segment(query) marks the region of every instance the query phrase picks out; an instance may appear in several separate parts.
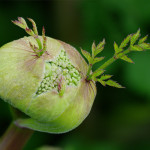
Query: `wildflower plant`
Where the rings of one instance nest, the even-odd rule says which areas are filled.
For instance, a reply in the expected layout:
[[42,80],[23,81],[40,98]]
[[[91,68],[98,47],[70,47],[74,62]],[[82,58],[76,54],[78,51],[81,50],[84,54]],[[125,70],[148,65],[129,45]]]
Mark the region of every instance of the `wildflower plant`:
[[[96,57],[104,50],[105,40],[104,38],[97,46],[94,41],[91,49],[91,54],[81,48],[82,55],[88,60],[88,65],[86,62],[77,50],[68,44],[58,40],[45,36],[45,28],[42,29],[42,36],[39,36],[35,22],[29,18],[27,19],[32,23],[33,29],[29,28],[26,22],[23,18],[19,17],[18,20],[11,21],[16,25],[25,30],[30,36],[16,40],[5,45],[0,48],[0,95],[4,101],[5,101],[15,108],[13,111],[16,116],[10,129],[10,130],[18,128],[25,128],[30,135],[32,129],[33,130],[51,133],[65,133],[75,128],[82,123],[82,122],[88,115],[90,111],[97,93],[96,86],[97,82],[106,87],[106,85],[118,88],[122,88],[124,87],[111,79],[113,75],[105,74],[106,67],[119,59],[130,63],[134,62],[126,55],[133,51],[142,51],[150,49],[150,44],[146,42],[147,36],[140,39],[140,28],[136,33],[128,35],[119,45],[114,41],[114,55],[94,71],[92,69],[93,65],[103,60],[105,57]],[[3,147],[3,143],[8,140],[7,133],[0,147]],[[19,115],[17,114],[19,109]]]

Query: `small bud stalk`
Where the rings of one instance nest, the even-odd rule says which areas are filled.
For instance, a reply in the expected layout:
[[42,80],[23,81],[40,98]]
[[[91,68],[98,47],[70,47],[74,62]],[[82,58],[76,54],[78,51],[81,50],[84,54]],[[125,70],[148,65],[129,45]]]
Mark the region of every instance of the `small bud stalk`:
[[38,47],[34,45],[30,42],[30,44],[29,42],[30,46],[38,58],[39,57],[41,56],[45,53],[46,49],[46,43],[47,39],[45,35],[45,30],[43,26],[42,32],[43,44],[42,43],[40,39],[39,40],[38,31],[36,25],[36,23],[30,18],[26,18],[32,23],[33,29],[33,30],[29,28],[26,22],[22,17],[18,17],[18,20],[12,21],[13,23],[21,28],[23,28],[27,33],[28,34],[33,37],[36,41],[38,45]]

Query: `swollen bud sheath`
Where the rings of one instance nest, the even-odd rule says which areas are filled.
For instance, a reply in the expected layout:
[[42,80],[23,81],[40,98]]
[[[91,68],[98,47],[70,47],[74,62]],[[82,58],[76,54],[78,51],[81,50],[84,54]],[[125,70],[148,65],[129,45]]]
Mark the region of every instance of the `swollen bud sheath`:
[[[35,48],[38,47],[37,43],[34,37],[30,36],[31,37],[25,37],[15,41],[9,43],[5,45],[0,48],[0,95],[2,99],[26,114],[29,117],[25,119],[19,119],[15,122],[20,126],[25,127],[35,130],[52,133],[63,133],[73,129],[76,127],[86,118],[90,111],[96,94],[96,89],[95,82],[91,80],[87,82],[86,77],[88,68],[87,64],[78,51],[68,44],[61,41],[46,37],[46,51],[39,57],[34,53],[31,43]],[[39,40],[43,41],[43,37],[39,36]]]

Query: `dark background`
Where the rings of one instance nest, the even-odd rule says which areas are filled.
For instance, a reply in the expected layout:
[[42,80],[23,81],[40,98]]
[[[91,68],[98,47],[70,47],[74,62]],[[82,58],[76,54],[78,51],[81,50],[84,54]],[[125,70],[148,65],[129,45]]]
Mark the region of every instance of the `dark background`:
[[[129,64],[119,60],[109,67],[107,73],[114,74],[113,79],[118,81],[121,84],[127,88],[123,89],[117,89],[110,87],[103,87],[99,84],[97,84],[98,92],[91,113],[79,127],[69,133],[56,135],[44,133],[35,132],[31,139],[23,150],[33,150],[44,145],[54,146],[63,148],[65,150],[146,150],[150,149],[150,51],[133,53],[129,55],[136,64]],[[24,31],[13,25],[11,21],[20,16],[25,18],[29,17],[35,20],[38,26],[39,32],[41,31],[43,24],[46,29],[46,35],[66,42],[74,46],[80,51],[80,47],[89,51],[94,40],[98,43],[100,41],[104,38],[106,39],[106,45],[104,50],[101,55],[106,56],[105,61],[114,54],[113,46],[114,40],[119,44],[128,34],[136,32],[140,28],[143,36],[150,33],[150,0],[68,0],[40,1],[5,1],[0,1],[0,46],[13,40],[18,39],[26,35]],[[11,121],[11,116],[9,110],[8,104],[0,100],[0,135],[2,135],[7,128]],[[94,68],[98,67],[101,63],[98,63]]]

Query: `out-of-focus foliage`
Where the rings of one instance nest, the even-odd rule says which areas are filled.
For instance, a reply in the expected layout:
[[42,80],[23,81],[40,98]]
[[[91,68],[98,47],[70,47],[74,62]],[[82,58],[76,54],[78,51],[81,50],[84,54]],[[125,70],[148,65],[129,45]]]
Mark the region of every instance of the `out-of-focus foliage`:
[[38,150],[63,150],[60,148],[53,147],[47,146],[42,146],[42,147],[35,149]]
[[[86,120],[76,129],[66,134],[55,135],[37,132],[34,133],[34,134],[24,149],[25,150],[33,150],[44,145],[49,145],[53,147],[60,147],[66,150],[134,150],[146,150],[150,149],[150,77],[150,51],[145,52],[133,53],[128,56],[136,63],[134,64],[129,64],[125,62],[119,61],[113,64],[107,69],[109,74],[114,74],[113,78],[127,89],[117,89],[110,87],[103,87],[98,83],[98,93],[94,105],[90,114]],[[93,41],[97,43],[104,38],[106,41],[105,48],[102,53],[97,57],[106,56],[104,60],[94,65],[94,69],[99,68],[97,67],[114,54],[113,47],[114,41],[119,44],[128,34],[136,32],[140,28],[143,35],[150,34],[150,0],[75,0],[27,1],[7,1],[5,0],[0,2],[0,46],[11,41],[25,36],[24,31],[20,30],[9,21],[13,20],[20,16],[34,18],[40,30],[44,24],[46,31],[46,35],[69,43],[75,46],[80,52],[80,47],[89,51],[90,52]],[[11,121],[11,118],[8,105],[1,100],[0,103],[0,135],[2,135]],[[147,40],[150,41],[150,36]]]

